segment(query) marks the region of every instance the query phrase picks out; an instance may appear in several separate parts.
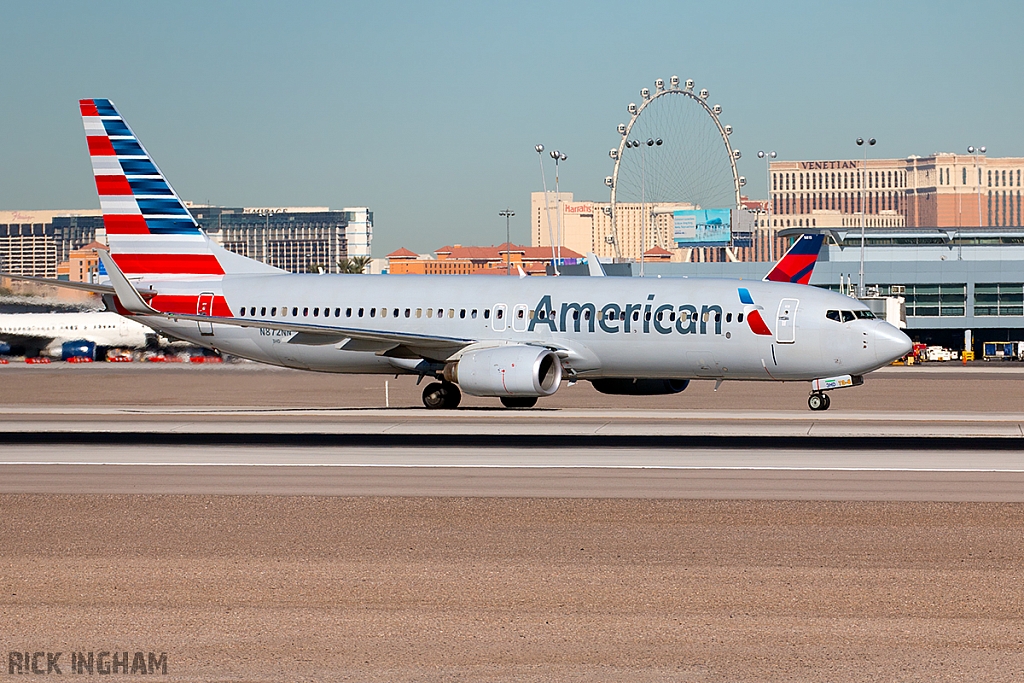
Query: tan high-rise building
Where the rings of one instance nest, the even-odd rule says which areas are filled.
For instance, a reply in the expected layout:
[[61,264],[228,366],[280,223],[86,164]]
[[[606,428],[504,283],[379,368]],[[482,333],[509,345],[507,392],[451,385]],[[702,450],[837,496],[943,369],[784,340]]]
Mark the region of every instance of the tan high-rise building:
[[770,164],[772,226],[778,229],[796,227],[825,228],[851,228],[860,226],[863,203],[865,224],[869,227],[939,227],[1020,226],[1023,158],[989,158],[983,155],[965,155],[938,153],[930,156],[889,159],[811,161],[777,161]]

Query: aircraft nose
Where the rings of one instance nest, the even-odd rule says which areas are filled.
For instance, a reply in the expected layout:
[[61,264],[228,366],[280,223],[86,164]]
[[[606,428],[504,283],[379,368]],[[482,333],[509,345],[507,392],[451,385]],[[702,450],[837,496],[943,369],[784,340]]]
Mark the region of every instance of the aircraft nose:
[[896,327],[888,323],[880,323],[875,330],[875,347],[876,357],[879,362],[888,363],[902,357],[911,351],[913,344],[909,337]]

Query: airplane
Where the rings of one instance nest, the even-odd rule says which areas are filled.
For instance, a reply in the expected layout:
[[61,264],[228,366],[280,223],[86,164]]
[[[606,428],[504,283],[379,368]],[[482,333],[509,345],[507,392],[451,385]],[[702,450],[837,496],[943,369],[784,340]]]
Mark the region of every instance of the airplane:
[[570,385],[585,379],[602,393],[624,395],[676,394],[692,380],[737,381],[811,381],[808,405],[814,411],[830,407],[828,391],[861,384],[866,374],[906,354],[913,346],[904,332],[876,318],[862,301],[805,284],[818,251],[808,257],[802,238],[764,281],[691,278],[533,277],[505,278],[434,275],[376,276],[290,273],[228,251],[211,240],[201,229],[114,105],[108,99],[85,99],[80,106],[110,249],[98,254],[111,283],[89,286],[103,294],[108,307],[167,335],[263,363],[322,372],[415,375],[432,379],[421,396],[429,409],[457,408],[463,394],[497,398],[508,408],[528,408],[557,391],[565,378]]
[[113,312],[96,311],[74,313],[22,313],[0,314],[0,342],[7,347],[6,352],[29,357],[38,355],[61,356],[63,343],[74,341],[86,341],[105,348],[144,348],[154,340],[155,334],[151,328]]

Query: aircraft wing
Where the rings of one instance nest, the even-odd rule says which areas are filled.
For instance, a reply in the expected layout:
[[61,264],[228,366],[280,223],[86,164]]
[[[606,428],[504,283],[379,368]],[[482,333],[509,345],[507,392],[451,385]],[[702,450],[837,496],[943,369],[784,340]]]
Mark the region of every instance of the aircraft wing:
[[[295,322],[161,312],[151,307],[120,270],[108,254],[101,251],[98,256],[104,264],[117,298],[123,307],[132,313],[177,321],[182,320],[247,328],[259,328],[294,332],[298,334],[288,343],[316,345],[321,344],[332,344],[348,340],[344,347],[355,350],[369,350],[380,345],[425,349],[456,349],[472,344],[477,340],[433,335],[427,335]],[[370,345],[367,349],[358,348],[358,342],[366,342]]]
[[108,285],[80,282],[73,282],[37,277],[19,275],[10,273],[0,272],[0,278],[5,278],[22,281],[33,282],[46,285],[92,292],[99,294],[111,294],[115,293],[114,287]]

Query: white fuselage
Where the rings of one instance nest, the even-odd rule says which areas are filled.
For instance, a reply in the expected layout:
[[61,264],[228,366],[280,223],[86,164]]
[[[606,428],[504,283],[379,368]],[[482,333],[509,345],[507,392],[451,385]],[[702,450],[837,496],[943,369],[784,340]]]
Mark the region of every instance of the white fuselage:
[[20,345],[36,348],[48,355],[60,356],[62,344],[71,341],[90,341],[101,347],[140,348],[147,345],[147,336],[155,334],[151,328],[111,312],[83,312],[79,313],[24,313],[0,314],[0,340],[13,346]]
[[[203,290],[224,298],[233,318],[253,319],[253,327],[244,328],[150,317],[145,322],[171,335],[249,359],[283,366],[331,372],[372,373],[421,373],[458,357],[461,348],[509,344],[539,345],[557,350],[566,373],[583,378],[607,377],[762,380],[805,380],[845,374],[862,375],[890,362],[909,350],[910,340],[892,325],[871,318],[839,322],[826,317],[827,310],[867,310],[858,300],[806,285],[718,279],[587,277],[418,276],[282,275],[227,276],[207,282],[153,282],[160,294],[196,294]],[[260,327],[261,320],[271,323],[303,323],[318,326],[436,336],[456,340],[450,350],[353,341],[340,334],[334,339]],[[748,319],[754,309],[768,327],[758,335]]]

